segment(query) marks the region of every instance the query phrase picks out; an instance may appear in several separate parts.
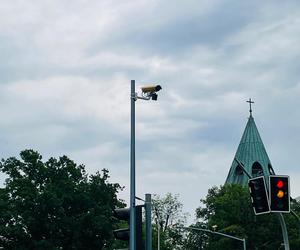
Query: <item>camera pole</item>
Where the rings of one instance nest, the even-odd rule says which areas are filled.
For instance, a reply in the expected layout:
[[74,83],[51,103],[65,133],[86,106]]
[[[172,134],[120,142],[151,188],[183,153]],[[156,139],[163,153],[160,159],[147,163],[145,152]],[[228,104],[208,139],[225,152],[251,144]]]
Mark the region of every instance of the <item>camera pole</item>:
[[136,241],[135,239],[136,235],[135,230],[135,226],[136,222],[135,217],[135,103],[136,99],[135,88],[135,80],[131,80],[131,140],[130,161],[130,243],[129,241],[130,250],[136,250],[136,244],[135,246]]
[[[136,229],[135,231],[136,226],[135,201],[136,195],[135,197],[136,192],[135,177],[135,103],[137,99],[148,100],[153,99],[151,100],[157,101],[157,96],[156,92],[160,91],[162,89],[160,85],[149,86],[147,87],[142,87],[142,94],[140,97],[135,91],[135,80],[131,80],[131,96],[130,94],[131,102],[131,137],[130,160],[130,240],[129,242],[130,250],[136,250]],[[150,216],[151,218],[151,213]]]

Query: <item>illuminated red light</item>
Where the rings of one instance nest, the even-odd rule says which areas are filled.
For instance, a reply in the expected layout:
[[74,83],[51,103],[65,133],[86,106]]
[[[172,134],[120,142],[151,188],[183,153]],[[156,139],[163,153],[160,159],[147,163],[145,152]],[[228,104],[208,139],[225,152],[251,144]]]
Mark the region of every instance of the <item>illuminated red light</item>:
[[278,188],[282,188],[284,186],[284,182],[281,180],[279,180],[276,185]]

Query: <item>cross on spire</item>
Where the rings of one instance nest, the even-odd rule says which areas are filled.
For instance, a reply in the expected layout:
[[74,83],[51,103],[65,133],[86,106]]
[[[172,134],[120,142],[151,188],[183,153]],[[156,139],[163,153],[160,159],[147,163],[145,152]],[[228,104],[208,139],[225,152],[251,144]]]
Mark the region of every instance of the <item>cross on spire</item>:
[[252,104],[254,103],[251,99],[250,97],[248,101],[245,102],[248,102],[250,107],[249,113],[250,111],[250,117],[252,117]]

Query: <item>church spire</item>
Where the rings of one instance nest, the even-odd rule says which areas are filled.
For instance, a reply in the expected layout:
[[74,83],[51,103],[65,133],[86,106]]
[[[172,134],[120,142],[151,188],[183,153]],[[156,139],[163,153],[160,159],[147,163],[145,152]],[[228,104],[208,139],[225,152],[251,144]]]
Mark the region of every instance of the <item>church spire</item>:
[[252,108],[251,104],[254,103],[250,97],[249,101],[250,108],[250,116],[240,142],[233,161],[226,180],[226,184],[237,183],[235,184],[247,185],[249,177],[248,178],[247,173],[253,177],[256,177],[262,175],[266,177],[274,173],[272,166],[261,138],[252,115]]

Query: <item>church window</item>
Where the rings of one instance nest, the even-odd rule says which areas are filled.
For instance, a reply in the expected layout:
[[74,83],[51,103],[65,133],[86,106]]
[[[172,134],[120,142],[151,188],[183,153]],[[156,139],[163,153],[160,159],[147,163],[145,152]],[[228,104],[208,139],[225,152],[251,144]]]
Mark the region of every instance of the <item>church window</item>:
[[252,177],[257,177],[263,175],[263,170],[261,165],[257,162],[255,162],[252,166]]

